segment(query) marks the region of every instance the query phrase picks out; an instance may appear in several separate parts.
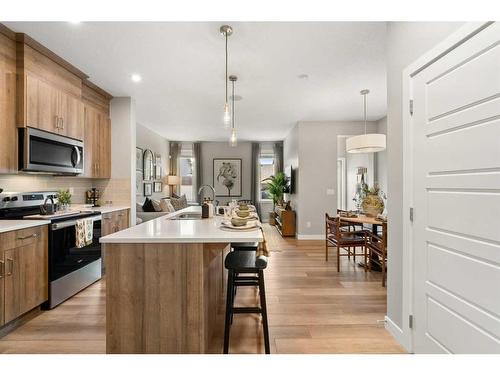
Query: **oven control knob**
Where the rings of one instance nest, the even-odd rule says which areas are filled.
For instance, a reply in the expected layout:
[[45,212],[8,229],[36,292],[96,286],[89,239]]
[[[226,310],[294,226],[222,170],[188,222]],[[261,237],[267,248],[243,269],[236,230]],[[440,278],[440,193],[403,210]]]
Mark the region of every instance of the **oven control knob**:
[[11,199],[11,201],[17,201],[18,199],[18,197],[17,196],[13,196]]
[[5,197],[4,196],[3,201],[6,202],[10,201],[10,197]]

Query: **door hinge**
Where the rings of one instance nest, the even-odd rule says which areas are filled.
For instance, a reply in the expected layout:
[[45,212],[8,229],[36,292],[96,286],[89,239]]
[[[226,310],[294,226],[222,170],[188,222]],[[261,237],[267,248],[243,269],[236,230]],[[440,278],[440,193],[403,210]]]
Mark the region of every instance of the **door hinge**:
[[413,115],[414,111],[414,103],[413,99],[410,99],[409,102],[409,109],[410,115]]
[[409,315],[408,320],[408,322],[409,328],[413,328],[414,320],[413,315]]
[[414,218],[414,208],[412,207],[410,207],[409,214],[410,221],[413,222]]

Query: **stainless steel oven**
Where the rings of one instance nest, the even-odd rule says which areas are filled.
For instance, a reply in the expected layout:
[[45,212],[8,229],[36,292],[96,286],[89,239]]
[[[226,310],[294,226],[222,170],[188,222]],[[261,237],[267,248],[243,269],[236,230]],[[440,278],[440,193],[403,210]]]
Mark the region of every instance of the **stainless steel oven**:
[[97,215],[89,213],[79,215],[78,219],[87,218],[93,220],[93,238],[92,243],[81,248],[76,248],[76,232],[75,230],[76,218],[62,218],[57,220],[53,220],[49,228],[49,300],[46,307],[53,308],[89,285],[101,278],[101,245],[98,240],[101,236],[102,225],[101,224],[102,218],[100,214]]
[[83,142],[67,137],[32,128],[27,127],[19,129],[19,169],[26,172],[40,172],[56,174],[68,174],[73,175],[83,173],[84,169],[84,146]]

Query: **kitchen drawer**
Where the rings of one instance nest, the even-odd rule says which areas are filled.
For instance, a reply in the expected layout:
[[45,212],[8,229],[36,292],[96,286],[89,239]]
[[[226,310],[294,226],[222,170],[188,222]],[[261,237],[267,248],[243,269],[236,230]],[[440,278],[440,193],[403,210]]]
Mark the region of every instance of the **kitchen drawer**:
[[23,246],[29,245],[36,242],[40,240],[42,236],[42,231],[44,226],[38,226],[29,228],[17,230],[0,234],[0,250],[7,250]]

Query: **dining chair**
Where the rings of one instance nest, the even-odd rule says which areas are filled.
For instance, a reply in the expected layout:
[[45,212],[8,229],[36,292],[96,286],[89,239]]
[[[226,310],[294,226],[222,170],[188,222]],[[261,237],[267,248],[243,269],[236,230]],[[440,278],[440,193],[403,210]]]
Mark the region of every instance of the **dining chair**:
[[[367,271],[367,245],[366,247],[367,236],[365,231],[352,231],[347,229],[342,222],[341,217],[331,217],[325,212],[325,230],[326,234],[325,243],[325,253],[326,261],[328,261],[329,251],[329,247],[336,247],[337,251],[337,271],[340,272],[340,256],[347,256],[349,260],[352,254],[355,261],[357,247],[361,247],[364,253],[358,254],[364,256],[365,272]],[[345,251],[345,253],[341,253],[341,249]]]
[[367,247],[368,249],[370,262],[368,267],[371,270],[373,262],[380,266],[382,274],[382,286],[385,287],[386,286],[387,264],[387,222],[381,223],[382,229],[381,233],[377,233],[367,232]]

